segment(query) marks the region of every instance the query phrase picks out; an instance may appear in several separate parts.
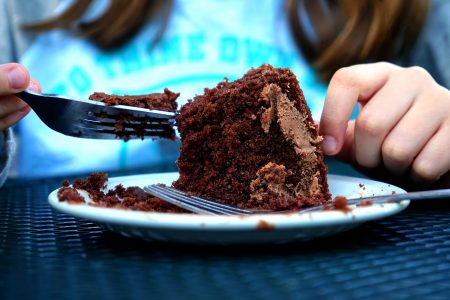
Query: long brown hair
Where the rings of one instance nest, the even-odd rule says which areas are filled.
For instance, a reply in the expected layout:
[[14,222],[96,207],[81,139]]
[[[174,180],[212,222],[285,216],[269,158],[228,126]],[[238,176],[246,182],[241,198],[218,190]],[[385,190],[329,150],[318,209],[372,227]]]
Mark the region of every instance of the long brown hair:
[[[405,53],[414,43],[425,21],[428,9],[428,0],[365,0],[361,1],[357,0],[322,1],[312,0],[286,0],[286,8],[289,21],[296,43],[304,55],[319,72],[322,79],[329,79],[334,72],[339,68],[354,64],[370,61],[388,60]],[[315,31],[315,39],[307,38],[305,23],[300,17],[302,11],[309,19]]]
[[[306,58],[316,69],[322,79],[327,80],[337,69],[350,65],[369,61],[388,60],[406,52],[415,41],[426,18],[429,0],[285,0],[286,11],[293,36],[300,50]],[[56,28],[65,28],[77,35],[88,38],[101,48],[110,49],[119,46],[135,34],[145,22],[158,20],[159,29],[153,40],[155,44],[162,36],[170,17],[173,0],[110,0],[107,9],[96,19],[84,23],[77,21],[92,3],[92,0],[77,0],[59,15],[41,22],[26,25],[26,28],[39,31],[44,31]],[[314,38],[308,37],[305,18],[310,22],[314,31]]]
[[57,28],[63,28],[78,36],[87,38],[102,49],[112,49],[121,45],[133,36],[141,27],[145,23],[149,21],[158,21],[159,27],[153,39],[154,43],[158,42],[162,36],[168,23],[171,10],[173,4],[173,0],[110,0],[104,12],[96,18],[85,22],[79,21],[81,17],[95,0],[77,0],[59,14],[45,20],[23,25],[25,29],[41,32]]

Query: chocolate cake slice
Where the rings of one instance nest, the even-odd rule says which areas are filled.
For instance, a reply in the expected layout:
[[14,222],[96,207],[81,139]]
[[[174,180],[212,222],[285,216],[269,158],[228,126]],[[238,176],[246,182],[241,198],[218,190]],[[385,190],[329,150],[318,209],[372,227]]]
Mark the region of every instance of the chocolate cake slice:
[[[177,108],[177,99],[180,93],[175,93],[166,88],[163,93],[154,93],[142,95],[125,95],[123,96],[107,94],[102,92],[95,92],[88,98],[91,100],[103,102],[107,105],[124,105],[153,110],[158,110],[174,112]],[[117,137],[126,141],[133,135],[134,135],[143,139],[145,135],[146,124],[155,121],[147,118],[141,119],[126,115],[122,115],[117,118],[114,131]],[[175,139],[175,131],[171,125],[162,125],[161,127],[164,131],[161,135],[162,137],[170,139]],[[96,117],[107,117],[100,115]]]
[[181,152],[177,163],[180,175],[179,179],[173,183],[174,187],[187,192],[221,202],[248,208],[279,210],[298,209],[322,204],[331,198],[328,190],[327,173],[321,148],[322,140],[318,133],[295,75],[288,69],[275,68],[269,65],[264,65],[256,69],[252,69],[240,79],[230,83],[226,79],[212,89],[205,89],[204,94],[195,97],[183,106],[177,119],[177,124],[181,139]]
[[165,88],[163,93],[154,93],[142,95],[125,95],[123,96],[107,94],[102,92],[96,92],[89,96],[89,100],[99,101],[103,102],[108,105],[125,105],[137,107],[150,109],[154,109],[166,111],[175,111],[177,108],[177,104],[176,100],[180,93],[175,93],[166,88]]

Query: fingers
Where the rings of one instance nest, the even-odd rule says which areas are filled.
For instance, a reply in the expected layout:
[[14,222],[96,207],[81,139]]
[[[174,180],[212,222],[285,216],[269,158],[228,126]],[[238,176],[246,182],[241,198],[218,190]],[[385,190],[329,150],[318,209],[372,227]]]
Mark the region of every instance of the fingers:
[[[412,163],[411,172],[411,176],[416,182],[423,183],[427,183],[436,181],[444,174],[449,172],[450,168],[450,155],[448,154],[450,147],[450,119],[448,116],[450,114],[450,110],[446,109],[442,114],[448,114],[446,118],[437,131],[426,143]],[[450,93],[442,93],[441,102],[450,103]]]
[[353,163],[355,162],[354,153],[354,138],[355,122],[356,121],[352,120],[348,122],[346,131],[344,137],[344,141],[342,145],[342,147],[340,151],[336,156],[337,158],[347,162],[349,163]]
[[32,90],[36,92],[40,93],[42,92],[42,88],[39,82],[36,80],[32,78],[31,77],[29,84],[28,89]]
[[[356,120],[355,137],[355,154],[356,160],[362,167],[372,168],[383,162],[380,150],[385,143],[385,139],[395,127],[397,133],[390,140],[397,146],[400,133],[402,139],[418,133],[409,131],[415,127],[414,120],[415,116],[423,116],[422,111],[417,109],[417,105],[405,120],[405,116],[414,104],[412,103],[421,103],[416,98],[422,88],[421,84],[411,85],[417,75],[413,69],[399,69],[391,72],[383,87],[378,90],[364,106]],[[413,137],[407,141],[417,143],[416,139]],[[391,148],[394,151],[402,149]],[[392,169],[397,170],[398,165]],[[418,105],[422,109],[424,105]],[[395,153],[401,155],[405,153]],[[436,84],[431,81],[430,84]]]
[[324,138],[323,148],[326,155],[336,155],[341,149],[343,144],[348,121],[352,115],[355,105],[358,101],[364,103],[374,95],[387,81],[391,72],[399,67],[386,63],[377,63],[368,65],[357,65],[341,69],[335,73],[330,82],[320,123],[319,132]]
[[450,125],[446,125],[438,130],[438,131],[426,145],[414,161],[412,165],[411,176],[416,182],[423,183],[429,183],[438,180],[441,176],[449,171],[450,167],[450,157],[448,154],[448,150],[450,146],[449,135],[450,137]]
[[445,100],[445,92],[438,89],[422,93],[417,96],[412,106],[409,110],[395,126],[385,139],[383,143],[381,151],[384,164],[388,170],[397,175],[403,174],[413,162],[427,143],[428,143],[448,117],[450,113],[450,99]]
[[[421,183],[430,182],[441,183],[447,177],[450,185],[450,157],[447,152],[450,147],[450,91],[438,85],[425,70],[417,67],[402,68],[386,63],[376,63],[345,68],[334,75],[330,83],[322,116],[319,126],[319,133],[324,136],[324,152],[328,155],[335,155],[339,158],[351,162],[365,170],[383,170],[398,175],[392,179],[402,179],[406,184],[411,183],[411,178]],[[361,105],[360,112],[355,121],[349,121],[356,102]]]
[[0,118],[0,130],[3,131],[17,123],[19,121],[29,113],[31,109],[29,106],[25,106],[20,109],[13,112],[2,118]]
[[0,96],[10,95],[16,93],[25,89],[29,86],[30,78],[27,70],[22,65],[13,63],[6,64],[0,65]]
[[9,95],[11,96],[5,96],[0,98],[0,119],[4,118],[12,113],[13,113],[28,106],[26,103],[17,97],[13,95]]
[[[8,95],[10,96],[4,96],[0,98],[0,119],[4,118],[9,115],[19,110],[23,110],[25,108],[29,105],[17,97],[13,95]],[[41,92],[41,87],[39,83],[35,80],[34,79],[30,79],[30,85],[27,87],[30,89],[37,92]]]
[[14,94],[27,88],[40,92],[41,90],[40,84],[35,80],[31,79],[26,69],[22,65],[14,63],[0,65],[0,130],[4,130],[16,123],[26,115],[31,110],[27,104],[17,97]]

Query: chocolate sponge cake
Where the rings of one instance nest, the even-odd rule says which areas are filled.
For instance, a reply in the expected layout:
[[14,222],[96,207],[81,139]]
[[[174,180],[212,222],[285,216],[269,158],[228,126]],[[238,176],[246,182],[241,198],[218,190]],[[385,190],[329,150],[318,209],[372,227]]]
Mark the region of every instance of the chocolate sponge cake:
[[108,105],[126,105],[130,106],[150,109],[154,109],[166,111],[175,111],[177,108],[177,104],[176,100],[180,93],[175,93],[166,88],[163,93],[154,93],[142,95],[127,95],[121,96],[103,93],[104,92],[96,92],[90,95],[89,99],[102,102]]
[[[125,95],[123,96],[108,94],[101,92],[96,92],[90,95],[88,99],[101,102],[107,105],[124,105],[141,108],[173,112],[177,110],[177,99],[180,94],[179,93],[175,93],[166,88],[163,93],[154,93],[142,95]],[[116,122],[114,128],[114,132],[118,138],[120,138],[126,141],[132,136],[136,136],[142,139],[144,138],[148,123],[153,128],[156,126],[152,123],[156,121],[148,118],[138,118],[126,115],[121,115],[116,117]],[[172,125],[168,125],[160,124],[159,128],[161,131],[160,136],[165,138],[175,140],[175,132]],[[99,118],[106,117],[102,115],[98,115]]]
[[249,70],[241,79],[231,82],[225,79],[214,88],[205,90],[203,95],[199,95],[183,106],[177,119],[177,124],[181,139],[181,151],[177,163],[180,175],[179,179],[173,183],[175,188],[218,201],[247,208],[282,210],[289,209],[297,209],[322,204],[330,199],[327,180],[327,169],[323,162],[323,154],[321,149],[322,139],[319,135],[295,75],[288,69],[275,68],[269,65],[264,65],[258,68]]

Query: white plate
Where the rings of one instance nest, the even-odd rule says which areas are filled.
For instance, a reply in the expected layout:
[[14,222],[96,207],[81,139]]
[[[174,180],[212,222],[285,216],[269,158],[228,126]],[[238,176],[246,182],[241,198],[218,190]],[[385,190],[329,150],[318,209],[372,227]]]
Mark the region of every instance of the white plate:
[[[157,213],[96,207],[85,204],[70,204],[66,202],[60,202],[57,198],[57,189],[49,195],[49,203],[54,209],[72,216],[89,220],[126,236],[152,240],[193,243],[222,244],[257,243],[276,243],[297,240],[306,240],[338,233],[351,229],[365,222],[375,220],[393,215],[405,209],[409,203],[409,199],[398,203],[357,207],[348,213],[337,211],[322,211],[300,214],[271,214],[244,216],[214,216],[189,214]],[[365,179],[333,175],[328,176],[330,191],[333,196],[341,195],[350,198],[354,197],[403,192],[400,188],[384,183]],[[169,185],[178,178],[178,173],[160,173],[154,174],[110,178],[108,182],[108,188],[112,188],[118,184],[125,186],[143,186],[153,183],[164,183]]]

